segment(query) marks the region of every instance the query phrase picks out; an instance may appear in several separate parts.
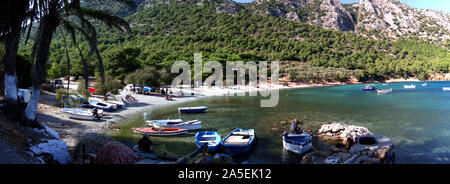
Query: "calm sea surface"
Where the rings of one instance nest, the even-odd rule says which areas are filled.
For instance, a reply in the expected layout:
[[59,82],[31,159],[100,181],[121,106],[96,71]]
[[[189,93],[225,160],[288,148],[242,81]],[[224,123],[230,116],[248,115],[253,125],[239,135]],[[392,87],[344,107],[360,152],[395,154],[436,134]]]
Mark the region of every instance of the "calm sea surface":
[[[364,85],[355,85],[281,90],[278,107],[270,108],[260,108],[260,101],[262,97],[238,96],[205,98],[196,101],[164,108],[151,112],[151,119],[181,118],[185,120],[197,119],[202,121],[205,129],[218,131],[224,137],[235,128],[255,129],[257,137],[257,145],[247,160],[251,163],[295,163],[300,159],[295,155],[285,152],[282,145],[281,133],[290,126],[279,123],[283,120],[300,119],[302,128],[318,129],[322,124],[330,122],[340,122],[368,127],[372,133],[384,134],[390,137],[394,144],[396,155],[396,163],[450,163],[450,92],[441,90],[445,86],[450,87],[450,82],[427,82],[429,86],[421,87],[422,82],[396,83],[385,86],[376,83],[377,88],[385,89],[392,88],[394,93],[379,95],[375,92],[360,91]],[[163,151],[176,156],[181,156],[197,149],[192,136],[187,137],[153,138],[151,139],[160,144],[156,150]],[[114,137],[123,141],[136,141],[140,137],[133,134],[130,129],[134,127],[144,126],[142,115],[139,114],[123,123],[120,131],[113,132]],[[203,114],[179,114],[177,110],[178,106],[204,106],[209,106],[208,112]],[[416,89],[403,89],[405,84],[416,84]]]

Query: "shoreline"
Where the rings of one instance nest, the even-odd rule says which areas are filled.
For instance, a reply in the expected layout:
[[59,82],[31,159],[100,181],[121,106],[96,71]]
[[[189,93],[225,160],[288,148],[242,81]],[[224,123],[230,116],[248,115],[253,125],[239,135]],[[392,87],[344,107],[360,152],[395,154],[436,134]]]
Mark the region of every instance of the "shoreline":
[[[61,108],[56,106],[56,101],[54,98],[54,94],[47,92],[42,92],[39,104],[39,112],[38,119],[40,122],[56,131],[67,144],[70,150],[73,150],[77,142],[85,135],[89,133],[94,133],[106,135],[110,128],[115,125],[130,117],[149,110],[155,110],[169,106],[185,103],[204,98],[230,95],[231,93],[235,94],[251,92],[256,92],[264,90],[274,90],[293,89],[317,87],[342,86],[342,85],[367,84],[360,82],[358,83],[340,83],[318,84],[301,84],[285,86],[280,85],[264,86],[257,88],[246,86],[237,86],[239,89],[204,88],[194,88],[194,93],[201,94],[201,95],[192,96],[174,97],[175,101],[166,101],[163,96],[132,94],[138,101],[134,103],[128,104],[123,108],[112,112],[104,112],[104,118],[99,121],[82,121],[68,118],[67,115],[60,112]],[[397,80],[391,82],[428,82],[426,81]],[[128,92],[122,91],[115,97],[123,97]]]

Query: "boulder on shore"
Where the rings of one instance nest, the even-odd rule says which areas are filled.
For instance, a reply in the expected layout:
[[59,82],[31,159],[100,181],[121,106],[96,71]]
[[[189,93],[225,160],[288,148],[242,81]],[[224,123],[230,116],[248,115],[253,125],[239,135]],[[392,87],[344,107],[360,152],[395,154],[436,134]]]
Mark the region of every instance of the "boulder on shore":
[[301,162],[303,164],[393,164],[395,160],[395,156],[393,144],[391,140],[387,136],[379,134],[372,134],[367,128],[353,125],[349,125],[342,123],[323,124],[318,131],[317,136],[321,142],[334,146],[332,149],[313,149],[313,151],[304,155]]

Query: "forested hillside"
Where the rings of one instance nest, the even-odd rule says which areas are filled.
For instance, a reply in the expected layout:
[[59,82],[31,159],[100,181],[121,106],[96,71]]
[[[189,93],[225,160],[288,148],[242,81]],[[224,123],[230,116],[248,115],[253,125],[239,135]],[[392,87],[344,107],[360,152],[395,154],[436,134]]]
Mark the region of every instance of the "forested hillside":
[[[242,60],[247,61],[260,61],[264,60],[295,61],[314,66],[340,68],[348,70],[358,70],[356,77],[361,80],[374,79],[380,79],[388,77],[408,77],[415,76],[421,79],[426,79],[429,73],[448,73],[450,64],[449,45],[437,45],[424,41],[419,40],[399,39],[395,41],[368,39],[370,38],[359,36],[352,32],[344,32],[326,29],[301,22],[291,21],[284,18],[255,14],[245,9],[230,14],[226,13],[217,13],[217,9],[222,5],[222,1],[206,2],[201,4],[192,3],[188,0],[183,3],[176,1],[154,4],[127,16],[126,19],[131,25],[133,33],[126,35],[113,30],[105,26],[97,26],[98,34],[99,48],[104,59],[106,73],[121,78],[139,68],[153,66],[160,68],[170,67],[172,63],[178,60],[184,60],[192,62],[194,53],[200,51],[203,55],[203,62],[214,60],[221,62]],[[64,40],[60,32],[52,42],[49,70],[49,77],[59,77],[67,74],[67,62],[65,58]],[[78,52],[73,45],[69,45],[69,53],[71,60],[71,75],[82,75],[82,66]],[[89,59],[90,75],[94,75],[96,71],[95,59],[92,55]],[[27,47],[21,47],[22,53],[26,55],[31,49]],[[89,51],[86,41],[82,47],[87,56]],[[346,72],[353,75],[355,72]]]

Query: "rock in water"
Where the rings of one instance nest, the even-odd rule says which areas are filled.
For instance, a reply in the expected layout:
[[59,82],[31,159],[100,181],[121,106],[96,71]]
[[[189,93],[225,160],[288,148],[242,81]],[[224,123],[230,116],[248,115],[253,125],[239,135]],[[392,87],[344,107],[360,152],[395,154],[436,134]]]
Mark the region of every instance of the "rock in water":
[[318,131],[319,142],[324,142],[335,146],[337,148],[333,149],[323,150],[319,149],[306,154],[302,159],[301,163],[304,164],[393,164],[395,160],[395,154],[393,144],[391,140],[387,136],[379,134],[372,134],[367,128],[353,125],[349,125],[340,123],[323,124]]

